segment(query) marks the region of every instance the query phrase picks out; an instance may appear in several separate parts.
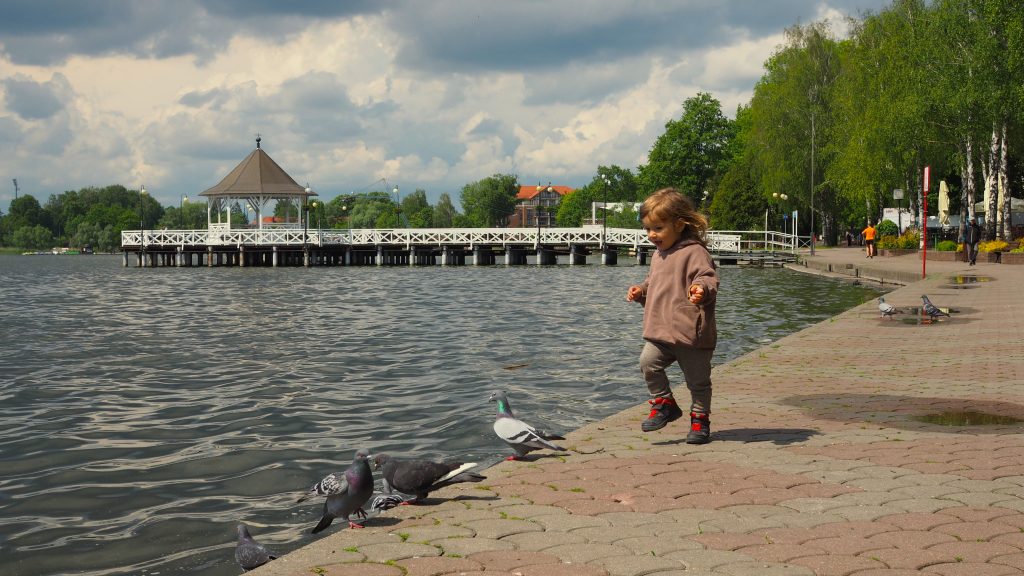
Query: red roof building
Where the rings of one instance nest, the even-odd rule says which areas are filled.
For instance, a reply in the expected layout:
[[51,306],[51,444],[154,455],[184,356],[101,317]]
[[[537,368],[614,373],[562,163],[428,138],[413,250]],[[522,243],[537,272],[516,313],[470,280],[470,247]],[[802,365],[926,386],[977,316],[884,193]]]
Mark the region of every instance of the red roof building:
[[549,184],[545,185],[532,185],[520,186],[519,191],[516,197],[518,202],[515,212],[509,216],[509,227],[550,227],[554,225],[557,209],[562,197],[574,191],[572,187]]

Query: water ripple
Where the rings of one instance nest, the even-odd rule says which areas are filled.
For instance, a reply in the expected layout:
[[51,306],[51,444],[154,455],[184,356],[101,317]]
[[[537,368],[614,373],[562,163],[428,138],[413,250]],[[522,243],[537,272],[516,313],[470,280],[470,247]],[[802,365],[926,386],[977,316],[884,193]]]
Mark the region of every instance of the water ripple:
[[[485,401],[491,389],[507,389],[514,408],[539,426],[568,431],[642,401],[646,397],[637,366],[641,309],[624,301],[625,287],[643,278],[644,267],[564,267],[256,269],[121,269],[119,257],[0,257],[0,335],[7,344],[0,351],[0,546],[6,551],[0,574],[238,574],[233,558],[234,524],[242,520],[258,528],[261,542],[285,552],[315,540],[308,531],[320,516],[320,503],[294,504],[295,497],[328,472],[344,469],[357,448],[434,458],[457,458],[491,465],[508,452],[490,430],[494,407]],[[869,289],[783,271],[725,269],[719,305],[720,341],[715,360],[719,364],[875,296]]]

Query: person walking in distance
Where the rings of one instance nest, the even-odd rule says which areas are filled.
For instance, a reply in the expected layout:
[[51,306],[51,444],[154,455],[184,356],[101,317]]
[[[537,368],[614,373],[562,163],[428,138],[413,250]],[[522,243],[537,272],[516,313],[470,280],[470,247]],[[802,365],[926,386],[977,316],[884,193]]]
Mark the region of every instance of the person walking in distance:
[[644,346],[640,356],[640,367],[650,395],[651,412],[640,428],[646,432],[658,430],[683,416],[683,412],[673,395],[666,369],[674,363],[679,365],[690,393],[690,430],[686,438],[688,444],[703,444],[710,441],[710,419],[712,388],[711,362],[717,340],[715,308],[719,279],[714,262],[706,246],[707,219],[695,209],[690,199],[674,188],[660,189],[646,199],[640,207],[640,217],[649,239],[656,248],[647,277],[644,282],[628,287],[626,301],[639,303],[644,307],[643,324]]
[[867,227],[862,232],[866,246],[867,258],[873,258],[875,254],[875,243],[876,229],[869,219]]
[[965,259],[969,260],[969,265],[975,266],[978,252],[979,243],[981,239],[981,231],[976,219],[971,219],[964,233]]

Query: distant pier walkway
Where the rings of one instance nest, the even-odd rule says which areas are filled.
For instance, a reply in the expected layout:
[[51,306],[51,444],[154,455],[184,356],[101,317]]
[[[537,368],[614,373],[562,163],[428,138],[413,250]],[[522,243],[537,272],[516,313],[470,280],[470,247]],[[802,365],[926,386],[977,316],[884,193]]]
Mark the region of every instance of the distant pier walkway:
[[[290,227],[235,229],[215,225],[205,230],[139,230],[122,232],[123,266],[128,267],[132,261],[139,267],[246,266],[430,266],[559,264],[583,265],[591,255],[599,256],[601,265],[616,265],[620,254],[628,254],[643,265],[654,248],[643,230],[587,226],[575,228],[440,228],[414,229],[309,229]],[[714,231],[709,234],[709,247],[719,263],[729,265],[780,266],[793,261],[803,239],[791,234],[768,231]]]

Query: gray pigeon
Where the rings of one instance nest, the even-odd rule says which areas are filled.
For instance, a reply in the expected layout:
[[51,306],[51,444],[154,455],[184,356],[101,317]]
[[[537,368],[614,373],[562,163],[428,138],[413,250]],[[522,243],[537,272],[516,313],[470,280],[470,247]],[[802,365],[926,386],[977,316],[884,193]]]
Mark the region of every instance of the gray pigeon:
[[878,297],[878,308],[881,313],[883,317],[888,317],[891,319],[892,315],[897,314],[902,312],[894,306],[888,303],[886,303],[884,297]]
[[509,402],[504,392],[497,391],[490,394],[489,401],[497,401],[497,414],[493,427],[495,433],[515,450],[516,454],[505,459],[508,460],[517,460],[534,450],[547,449],[562,451],[566,451],[566,449],[550,442],[549,440],[564,440],[564,437],[536,429],[515,417],[512,412]]
[[393,489],[406,494],[411,494],[416,497],[401,502],[401,504],[416,504],[431,492],[449,485],[465,482],[480,482],[487,477],[468,471],[477,465],[476,463],[442,463],[425,460],[402,460],[393,458],[386,454],[376,454],[374,458],[374,468],[383,472],[385,493],[390,494]]
[[379,512],[393,508],[404,503],[405,499],[398,495],[379,494],[374,496],[370,503],[370,508],[375,511]]
[[939,316],[944,316],[949,317],[950,315],[935,306],[929,299],[926,295],[922,295],[923,309],[925,313],[933,319],[937,318]]
[[374,482],[369,463],[369,452],[364,449],[357,452],[351,465],[341,474],[330,474],[312,487],[308,492],[297,500],[301,502],[313,496],[321,495],[327,497],[324,504],[323,515],[319,523],[311,532],[315,534],[327,528],[336,517],[344,518],[348,523],[350,528],[362,528],[363,526],[354,522],[349,517],[354,514],[365,519],[366,513],[363,507],[373,494]]
[[237,525],[238,542],[235,551],[235,559],[244,571],[248,571],[263,565],[272,560],[278,557],[253,539],[245,525],[241,523]]

